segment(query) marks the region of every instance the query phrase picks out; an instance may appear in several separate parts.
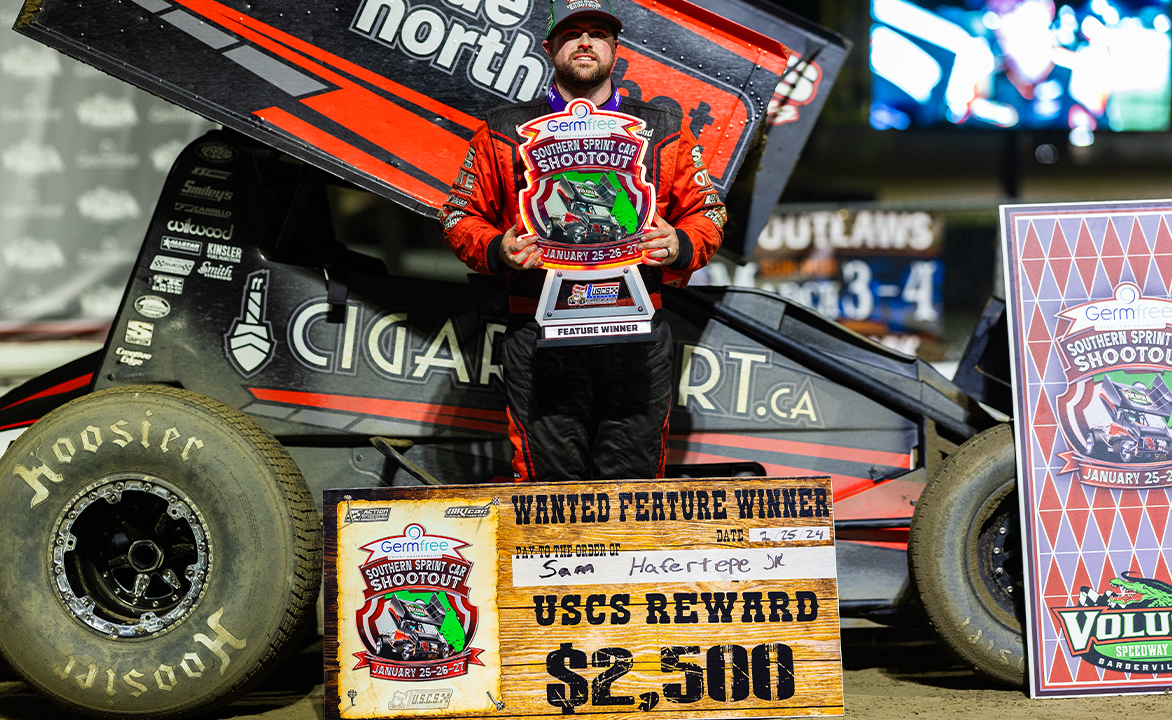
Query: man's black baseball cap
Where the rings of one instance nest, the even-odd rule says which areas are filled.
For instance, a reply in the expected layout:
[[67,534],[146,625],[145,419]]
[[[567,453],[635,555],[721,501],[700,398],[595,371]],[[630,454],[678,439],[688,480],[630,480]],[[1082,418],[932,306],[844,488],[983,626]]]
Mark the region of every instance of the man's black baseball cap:
[[555,28],[564,21],[573,17],[584,16],[597,17],[611,24],[617,36],[622,27],[622,23],[614,13],[614,8],[612,0],[553,0],[549,17],[547,29],[547,39],[551,38]]

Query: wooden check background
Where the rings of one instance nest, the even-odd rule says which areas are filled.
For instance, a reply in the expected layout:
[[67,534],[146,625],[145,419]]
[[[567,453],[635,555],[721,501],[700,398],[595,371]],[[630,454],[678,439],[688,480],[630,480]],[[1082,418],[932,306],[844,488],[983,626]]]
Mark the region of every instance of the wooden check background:
[[[348,681],[354,648],[338,648],[338,623],[354,623],[354,608],[337,608],[338,572],[355,572],[354,550],[337,546],[339,523],[347,510],[343,496],[391,508],[385,534],[402,533],[394,511],[394,500],[452,500],[452,506],[487,504],[497,497],[497,606],[499,610],[500,698],[484,698],[482,711],[457,715],[512,718],[564,714],[686,718],[770,717],[843,714],[843,703],[837,590],[833,562],[833,521],[828,478],[739,478],[678,481],[632,481],[545,485],[530,484],[339,490],[326,492],[326,717],[346,717]],[[583,506],[564,506],[565,523],[536,524],[536,501],[531,507],[530,524],[519,524],[513,496],[604,494],[610,499],[609,522],[581,523]],[[671,520],[665,493],[689,493],[713,496],[723,490],[726,519],[684,519],[682,502],[675,505],[676,520]],[[754,562],[721,566],[735,576],[761,576],[750,579],[672,579],[672,565],[702,570],[701,558],[755,558]],[[718,593],[738,595],[726,622],[712,622],[703,598]],[[751,532],[785,527],[791,537],[806,529],[823,539],[751,541]],[[790,575],[806,566],[819,568],[808,577],[784,577],[760,571],[780,553]],[[453,715],[436,708],[414,712],[389,709],[371,717],[443,717]],[[460,537],[460,525],[478,520],[448,518],[427,533]],[[377,681],[389,701],[395,690],[424,690],[429,683]],[[628,578],[633,562],[668,570]],[[645,493],[646,521],[636,520],[635,493]],[[648,607],[648,594],[662,596],[666,617]],[[822,516],[814,516],[812,491],[825,493]],[[697,595],[694,602],[677,609],[677,593]],[[662,493],[663,520],[651,503],[652,493]],[[761,592],[760,608],[745,608],[745,598]],[[604,584],[595,575],[617,572],[624,578]],[[751,498],[751,518],[738,502],[737,493]],[[686,647],[677,658],[664,657],[662,648]],[[615,608],[614,595],[630,595],[625,607]],[[602,557],[589,557],[588,546],[607,549]],[[786,697],[786,674],[792,671],[792,696]],[[693,702],[673,702],[668,695],[695,697]],[[556,546],[569,547],[570,557],[557,557]],[[548,596],[556,596],[557,607],[551,619]],[[592,598],[593,622],[587,618],[585,604]],[[458,689],[462,677],[441,683]],[[519,584],[514,587],[514,564],[518,564]],[[676,623],[693,613],[697,622]],[[481,647],[487,641],[478,634],[473,643]],[[816,618],[810,602],[811,594],[817,599]],[[567,574],[544,578],[562,567]],[[622,509],[619,496],[632,493]],[[626,611],[627,623],[614,624]],[[469,675],[483,669],[471,665]]]

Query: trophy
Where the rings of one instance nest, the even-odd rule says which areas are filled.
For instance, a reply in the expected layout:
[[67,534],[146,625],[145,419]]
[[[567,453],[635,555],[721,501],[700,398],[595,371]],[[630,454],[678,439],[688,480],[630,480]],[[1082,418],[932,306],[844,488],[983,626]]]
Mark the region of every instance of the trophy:
[[547,273],[536,316],[542,331],[538,346],[593,345],[621,342],[653,342],[659,337],[650,327],[654,311],[637,265],[642,261],[638,246],[641,234],[654,228],[655,188],[646,181],[644,121],[621,112],[599,109],[587,99],[570,101],[565,110],[543,116],[518,127],[525,140],[519,149],[526,171],[527,186],[520,193],[520,208],[526,236],[535,236]]

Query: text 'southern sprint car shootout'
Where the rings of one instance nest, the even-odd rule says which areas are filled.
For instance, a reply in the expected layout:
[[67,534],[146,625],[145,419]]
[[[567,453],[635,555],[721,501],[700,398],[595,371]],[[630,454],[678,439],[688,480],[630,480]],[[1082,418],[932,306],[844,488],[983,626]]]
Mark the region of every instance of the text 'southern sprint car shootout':
[[[227,702],[275,667],[301,626],[313,620],[321,573],[320,514],[314,503],[324,488],[510,479],[499,347],[507,316],[503,288],[494,277],[449,284],[387,275],[377,261],[349,251],[333,238],[324,183],[348,182],[432,215],[456,174],[477,119],[488,107],[540,93],[551,71],[539,48],[548,9],[539,0],[471,0],[427,6],[392,0],[217,2],[213,0],[28,0],[16,30],[223,124],[182,151],[167,179],[104,350],[39,376],[0,399],[0,430],[27,428],[0,460],[0,480],[9,491],[0,509],[0,651],[22,676],[58,703],[97,716],[181,716]],[[678,342],[668,470],[673,477],[828,474],[833,478],[842,615],[891,623],[921,601],[938,632],[973,666],[1002,681],[1021,684],[1023,674],[1013,441],[973,400],[1008,406],[995,368],[976,369],[996,313],[974,335],[961,389],[921,361],[892,352],[775,295],[746,289],[701,288],[664,292],[665,310]],[[680,106],[703,147],[713,183],[727,196],[732,220],[724,247],[734,256],[751,251],[847,52],[844,40],[757,0],[704,0],[703,8],[680,1],[616,0],[625,27],[613,79],[631,96]],[[989,343],[989,356],[1007,356],[1003,343]]]

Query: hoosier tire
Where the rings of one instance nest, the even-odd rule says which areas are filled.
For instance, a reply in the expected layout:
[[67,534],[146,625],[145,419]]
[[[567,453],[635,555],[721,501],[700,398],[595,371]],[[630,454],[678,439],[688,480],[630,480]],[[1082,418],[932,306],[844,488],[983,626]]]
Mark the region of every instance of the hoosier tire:
[[315,607],[321,572],[320,521],[308,489],[294,463],[276,440],[242,413],[203,396],[171,387],[141,386],[104,390],[79,398],[46,415],[15,442],[0,461],[0,486],[8,490],[0,508],[0,615],[4,620],[0,651],[18,673],[54,701],[74,711],[98,717],[175,718],[196,714],[233,699],[274,669]]
[[1024,615],[1019,515],[1016,487],[1016,460],[1011,426],[1002,424],[973,437],[948,458],[917,500],[911,527],[908,551],[909,568],[925,613],[938,636],[967,665],[1002,684],[1021,688],[1025,682],[1023,631]]

